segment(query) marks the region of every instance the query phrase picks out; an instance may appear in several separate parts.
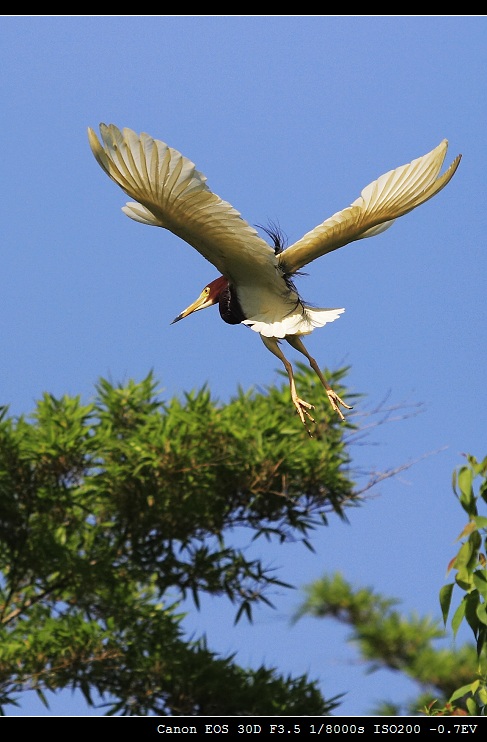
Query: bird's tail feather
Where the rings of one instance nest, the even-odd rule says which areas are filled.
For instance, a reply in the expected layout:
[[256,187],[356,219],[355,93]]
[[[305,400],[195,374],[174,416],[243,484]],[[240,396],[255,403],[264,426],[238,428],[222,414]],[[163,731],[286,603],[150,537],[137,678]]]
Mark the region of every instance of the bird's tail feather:
[[328,308],[313,308],[306,306],[298,305],[297,310],[281,319],[273,321],[264,315],[260,316],[252,317],[243,321],[244,324],[265,337],[283,338],[289,335],[306,335],[311,333],[315,328],[320,327],[337,319],[346,310],[343,308],[334,309]]

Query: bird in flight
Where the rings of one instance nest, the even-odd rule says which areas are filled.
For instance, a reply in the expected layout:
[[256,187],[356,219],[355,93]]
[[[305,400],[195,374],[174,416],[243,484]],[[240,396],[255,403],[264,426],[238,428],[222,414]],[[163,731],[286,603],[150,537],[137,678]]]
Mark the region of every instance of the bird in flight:
[[430,199],[448,184],[460,163],[460,154],[443,174],[439,175],[446,155],[448,143],[445,139],[429,153],[386,173],[368,185],[351,205],[334,214],[284,250],[277,230],[265,230],[274,242],[273,248],[243,219],[238,211],[208,188],[205,177],[188,158],[166,144],[144,133],[137,135],[132,129],[100,124],[101,142],[92,128],[88,129],[89,142],[95,158],[106,173],[133,201],[121,208],[130,218],[147,225],[163,227],[191,245],[222,274],[206,285],[199,297],[175,318],[176,322],[196,311],[218,304],[221,317],[226,323],[246,325],[259,334],[265,346],[283,363],[288,376],[292,402],[304,426],[314,422],[311,411],[315,407],[298,396],[291,364],[282,351],[281,344],[283,340],[305,356],[324,388],[332,407],[341,420],[345,419],[340,408],[351,409],[328,384],[316,361],[305,348],[301,337],[338,318],[345,309],[317,308],[307,305],[300,297],[293,282],[293,276],[312,261],[351,242],[380,234],[391,226],[394,220]]

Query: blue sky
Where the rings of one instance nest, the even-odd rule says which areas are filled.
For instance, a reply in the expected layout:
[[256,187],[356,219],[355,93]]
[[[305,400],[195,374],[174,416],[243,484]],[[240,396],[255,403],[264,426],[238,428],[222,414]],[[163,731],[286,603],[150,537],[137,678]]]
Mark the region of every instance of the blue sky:
[[[358,196],[363,187],[383,173],[430,151],[445,137],[450,141],[447,163],[462,152],[461,166],[447,188],[378,237],[350,245],[313,263],[298,285],[305,299],[317,305],[347,308],[340,320],[312,334],[306,345],[322,367],[350,366],[347,387],[367,395],[355,414],[365,413],[383,401],[418,414],[376,428],[365,444],[351,449],[356,467],[385,469],[416,461],[408,470],[382,484],[363,507],[351,512],[349,525],[334,520],[313,538],[314,555],[299,545],[275,546],[261,553],[283,579],[299,587],[337,569],[351,582],[400,599],[405,611],[439,616],[438,593],[465,519],[451,491],[451,471],[463,463],[462,453],[486,456],[485,416],[487,411],[486,357],[486,117],[487,22],[484,16],[2,16],[0,27],[0,67],[2,160],[1,237],[2,278],[0,403],[10,404],[11,414],[29,413],[44,391],[91,398],[100,375],[115,381],[144,378],[152,368],[167,398],[207,385],[223,403],[240,387],[260,389],[281,381],[278,362],[252,332],[223,324],[215,308],[171,327],[170,322],[217,273],[198,253],[169,233],[134,223],[121,212],[126,197],[102,172],[89,150],[86,129],[103,122],[147,132],[186,154],[208,178],[210,188],[234,205],[251,224],[278,222],[291,243]],[[275,609],[258,610],[254,626],[233,625],[233,611],[221,601],[205,601],[199,614],[190,606],[187,632],[206,633],[212,650],[236,654],[242,666],[268,664],[293,675],[308,673],[328,696],[347,692],[339,713],[349,716],[367,713],[378,700],[402,701],[416,692],[412,684],[385,671],[368,677],[353,648],[346,644],[347,630],[328,622],[305,618],[292,627],[289,620],[300,600],[299,590],[274,594]],[[78,697],[63,693],[48,712],[33,698],[22,697],[16,715],[93,714]]]

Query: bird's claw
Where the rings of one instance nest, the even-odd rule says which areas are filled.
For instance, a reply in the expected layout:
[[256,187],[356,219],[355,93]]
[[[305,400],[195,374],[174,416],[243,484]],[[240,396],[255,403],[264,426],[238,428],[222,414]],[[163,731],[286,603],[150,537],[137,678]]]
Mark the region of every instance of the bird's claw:
[[339,416],[343,422],[345,418],[339,406],[340,405],[349,410],[353,408],[347,404],[331,389],[327,389],[327,395],[333,409]]
[[[316,421],[310,413],[309,410],[315,409],[313,405],[303,400],[296,396],[292,401],[297,411],[301,421],[307,430],[308,434],[312,437],[312,435],[308,427],[307,422],[315,423]],[[349,410],[353,409],[340,398],[338,394],[331,389],[326,389],[327,395],[333,409],[340,417],[341,421],[345,421],[345,417],[340,409],[340,405]]]
[[306,426],[306,416],[312,423],[316,423],[314,419],[308,410],[314,409],[314,405],[310,404],[303,400],[298,397],[294,397],[293,401],[302,423]]

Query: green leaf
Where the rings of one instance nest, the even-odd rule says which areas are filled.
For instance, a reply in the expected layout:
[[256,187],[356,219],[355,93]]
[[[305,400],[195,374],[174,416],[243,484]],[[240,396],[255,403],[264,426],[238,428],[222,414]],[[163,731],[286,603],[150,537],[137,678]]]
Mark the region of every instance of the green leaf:
[[470,497],[472,493],[473,472],[470,467],[462,467],[458,474],[458,485],[460,489],[462,494],[466,497]]
[[479,603],[476,607],[476,615],[479,621],[484,624],[487,625],[487,607],[485,603]]
[[476,570],[473,574],[473,583],[480,594],[485,599],[487,599],[487,570]]
[[66,545],[67,535],[66,528],[62,526],[60,526],[55,530],[54,535],[57,542],[62,546]]
[[466,700],[466,704],[467,710],[470,716],[477,716],[479,713],[479,709],[477,704],[473,698],[467,698]]
[[443,619],[444,625],[446,626],[447,621],[450,608],[454,585],[453,583],[450,583],[441,587],[439,596]]
[[50,708],[46,697],[44,693],[41,688],[36,688],[36,693],[38,697],[42,703],[46,708]]
[[479,626],[479,621],[477,613],[477,609],[479,604],[480,598],[477,590],[473,590],[464,597],[465,604],[465,617],[469,625],[473,632],[475,637],[477,637]]
[[238,610],[234,622],[235,626],[239,622],[243,614],[245,613],[249,622],[252,622],[252,611],[250,603],[247,601],[243,601]]
[[458,630],[465,616],[465,612],[466,606],[465,600],[463,599],[456,610],[453,616],[451,623],[452,628],[454,636],[456,636]]
[[471,572],[466,568],[459,569],[455,578],[455,582],[460,588],[466,592],[468,592],[472,589],[473,583],[473,576]]
[[462,506],[467,513],[471,516],[477,516],[476,499],[472,488],[473,478],[473,473],[471,468],[467,467],[462,467],[458,474],[458,486],[460,490],[460,494],[459,499]]
[[478,679],[472,683],[465,685],[459,688],[450,696],[449,701],[450,703],[454,703],[457,700],[464,697],[464,696],[473,694],[476,691],[471,690],[475,687],[475,690],[478,686]]
[[482,705],[487,706],[487,689],[485,685],[485,684],[481,687],[480,687],[477,693],[478,697],[479,700]]
[[461,545],[454,564],[455,568],[460,571],[463,567],[464,568],[468,567],[470,561],[473,553],[473,545],[470,539]]
[[477,656],[480,657],[486,643],[487,637],[487,627],[483,623],[479,629],[476,646]]

